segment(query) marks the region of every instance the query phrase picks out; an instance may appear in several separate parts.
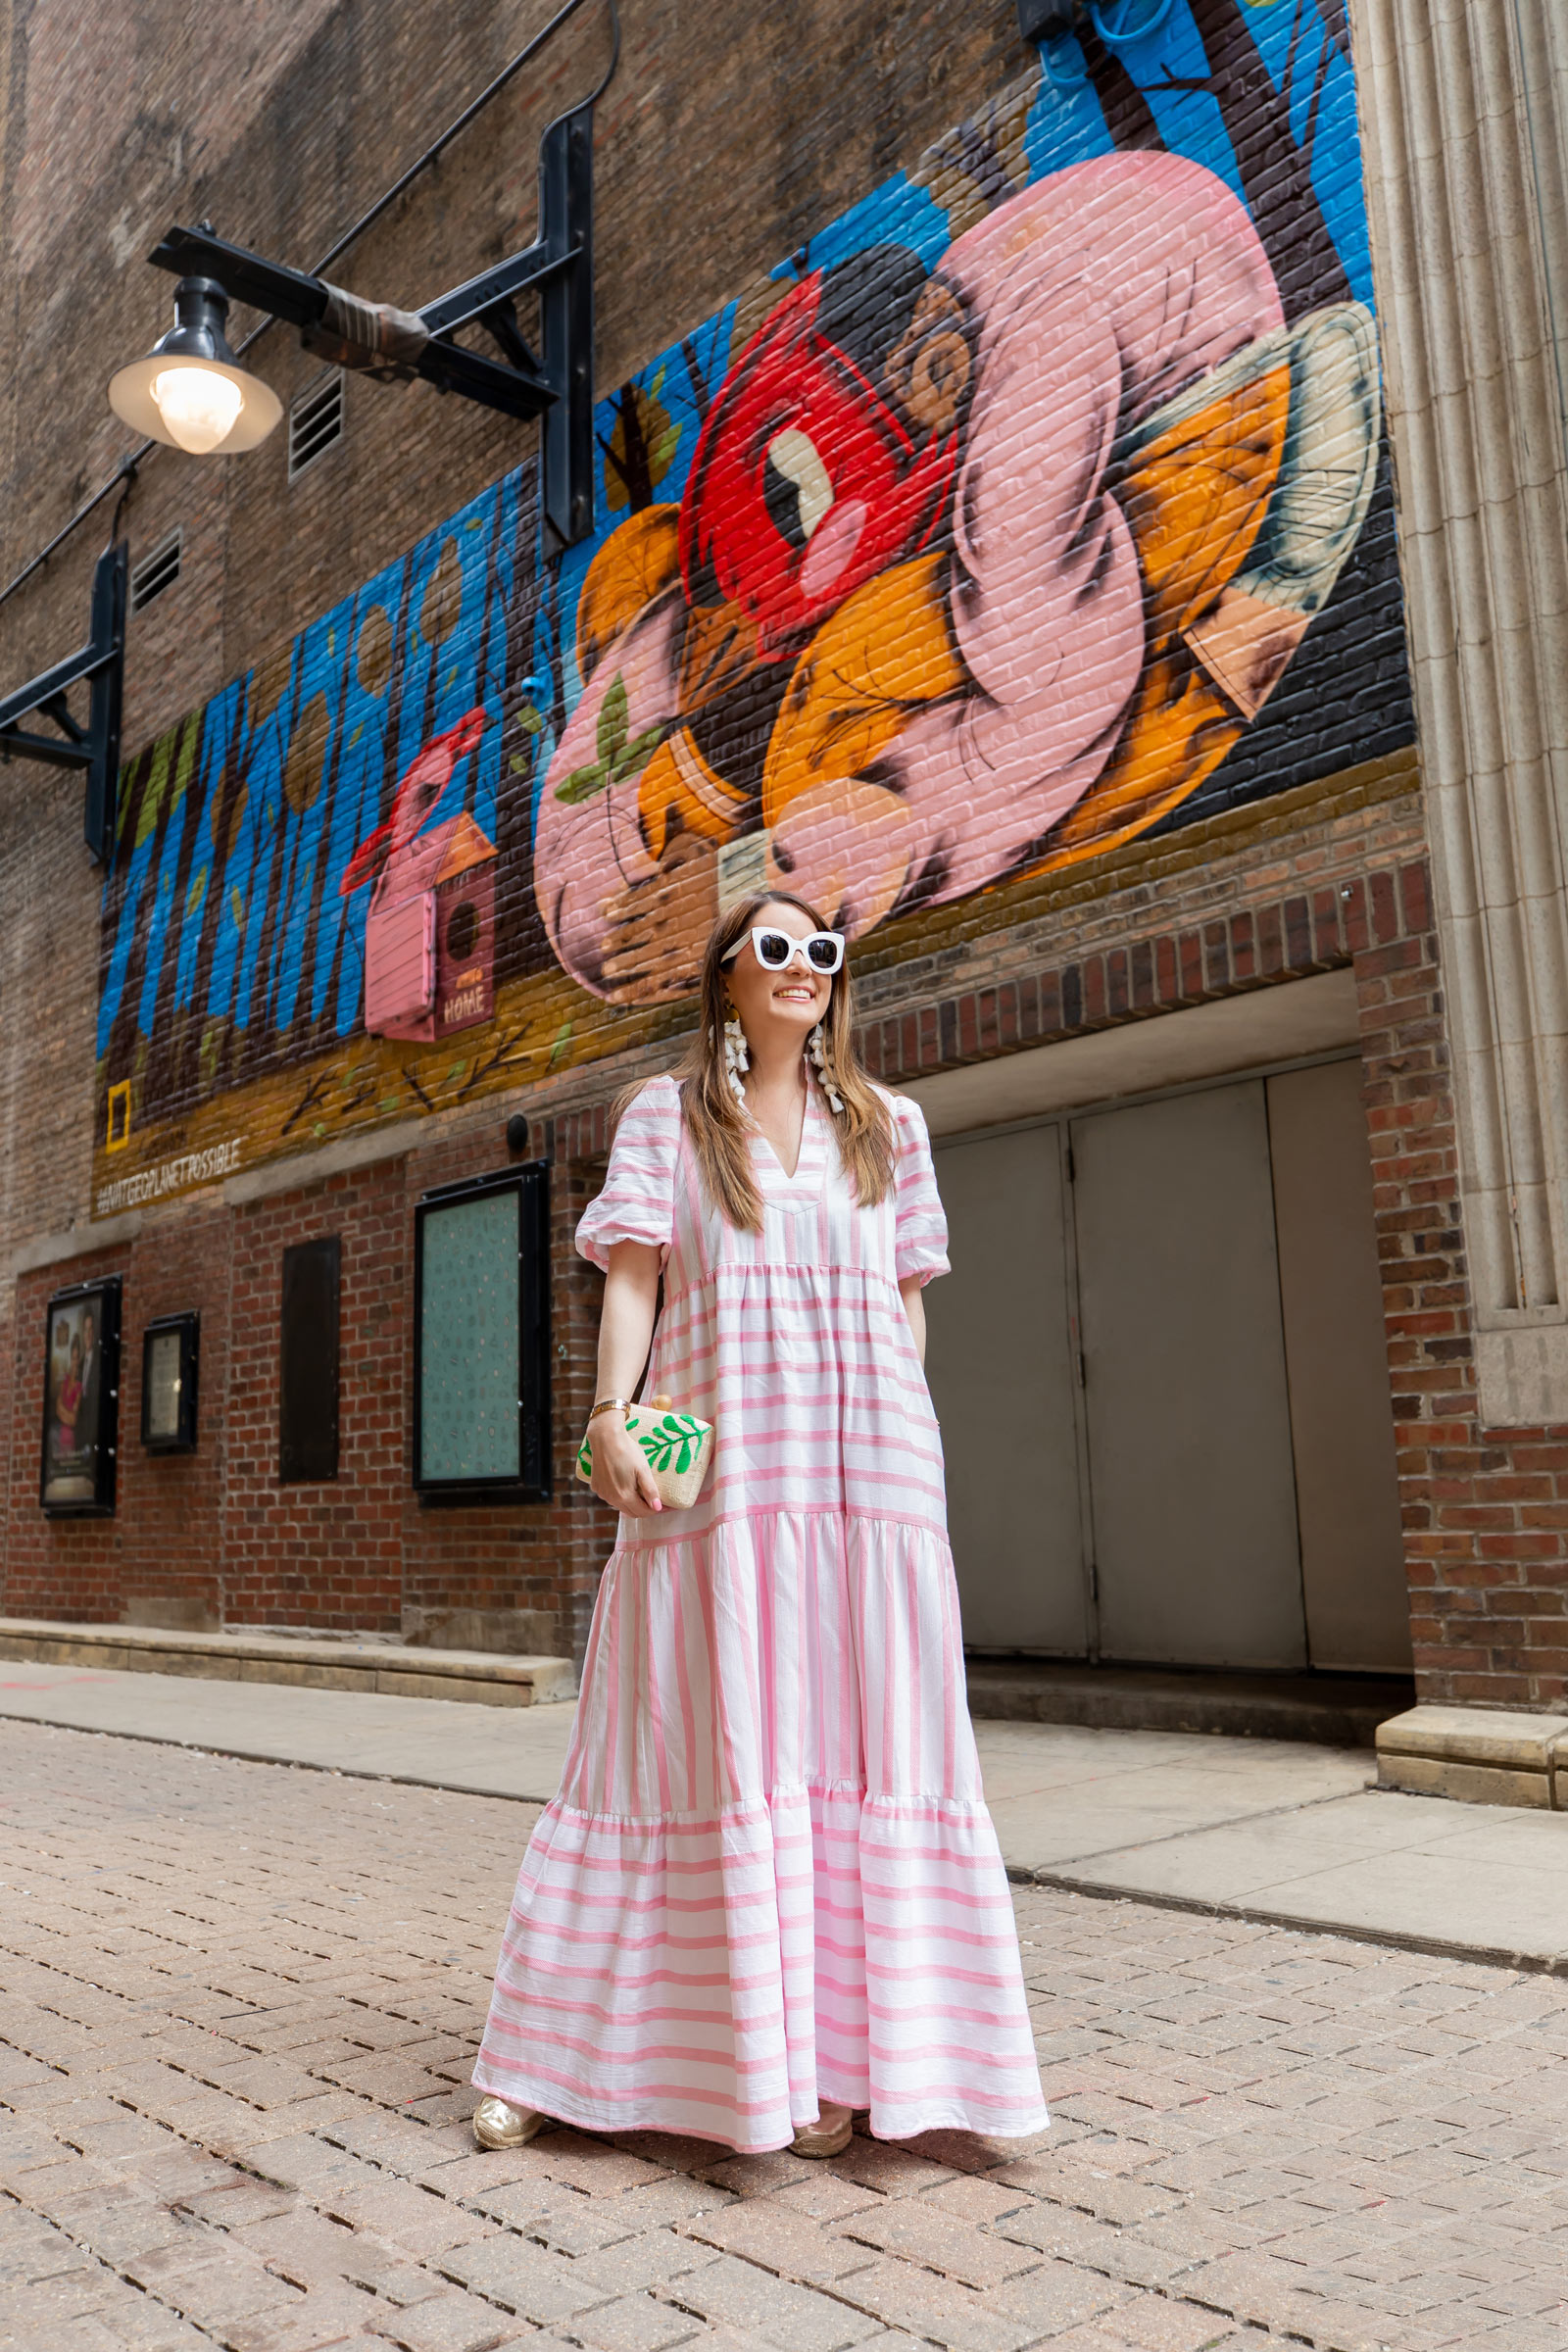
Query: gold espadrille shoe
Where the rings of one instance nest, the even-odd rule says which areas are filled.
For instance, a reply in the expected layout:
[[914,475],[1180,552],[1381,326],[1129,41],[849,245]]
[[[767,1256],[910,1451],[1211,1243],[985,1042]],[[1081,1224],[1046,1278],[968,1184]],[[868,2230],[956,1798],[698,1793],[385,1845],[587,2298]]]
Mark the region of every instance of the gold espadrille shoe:
[[798,2132],[792,2143],[791,2152],[804,2158],[822,2159],[835,2157],[846,2149],[853,2134],[854,2112],[849,2108],[822,2101],[816,2123]]
[[492,2151],[507,2151],[520,2147],[532,2139],[551,2119],[540,2112],[513,2107],[499,2097],[489,2095],[482,2098],[472,2117],[474,2138],[480,2147]]

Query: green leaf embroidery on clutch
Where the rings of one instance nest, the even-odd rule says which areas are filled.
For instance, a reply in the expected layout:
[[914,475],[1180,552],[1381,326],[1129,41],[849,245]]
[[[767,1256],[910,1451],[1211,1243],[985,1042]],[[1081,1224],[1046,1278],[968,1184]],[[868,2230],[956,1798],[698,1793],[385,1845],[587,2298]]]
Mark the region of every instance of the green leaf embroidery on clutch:
[[[702,1421],[693,1415],[665,1413],[657,1420],[646,1424],[642,1411],[635,1407],[628,1416],[627,1427],[656,1473],[685,1474],[700,1457],[707,1431]],[[577,1465],[584,1479],[591,1482],[593,1463],[591,1438],[585,1435],[577,1451]]]
[[692,1415],[664,1414],[651,1430],[637,1432],[637,1442],[655,1471],[682,1474],[688,1470],[700,1449],[704,1432],[702,1423]]

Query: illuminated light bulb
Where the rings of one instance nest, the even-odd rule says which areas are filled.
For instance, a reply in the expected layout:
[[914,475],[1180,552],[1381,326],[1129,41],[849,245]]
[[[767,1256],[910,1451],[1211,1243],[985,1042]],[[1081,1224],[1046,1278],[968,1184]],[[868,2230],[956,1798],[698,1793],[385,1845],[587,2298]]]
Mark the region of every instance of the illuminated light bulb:
[[159,371],[151,383],[151,393],[163,421],[177,445],[190,454],[206,454],[216,449],[228,437],[245,400],[241,387],[226,376],[195,364]]

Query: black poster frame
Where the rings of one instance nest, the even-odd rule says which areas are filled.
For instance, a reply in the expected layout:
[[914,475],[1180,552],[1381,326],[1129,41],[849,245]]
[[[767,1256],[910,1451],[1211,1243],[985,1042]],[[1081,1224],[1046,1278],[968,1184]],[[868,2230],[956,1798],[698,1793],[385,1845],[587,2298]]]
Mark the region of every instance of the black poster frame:
[[[413,1371],[413,1485],[423,1505],[449,1505],[545,1502],[552,1498],[549,1206],[549,1163],[540,1159],[497,1173],[436,1188],[422,1195],[415,1208],[415,1283]],[[517,1213],[518,1409],[518,1476],[500,1480],[490,1476],[468,1479],[426,1477],[422,1468],[424,1238],[428,1217],[500,1193],[514,1196]]]
[[[116,1506],[120,1382],[122,1277],[110,1276],[59,1290],[47,1301],[44,1340],[43,1416],[40,1440],[39,1505],[51,1517],[109,1517]],[[94,1352],[97,1357],[91,1495],[50,1496],[50,1486],[60,1480],[58,1468],[51,1472],[51,1425],[57,1421],[57,1383],[51,1367],[51,1349],[57,1319],[90,1308],[94,1318]]]
[[[140,1444],[145,1451],[157,1454],[194,1452],[197,1443],[199,1345],[200,1315],[195,1311],[183,1311],[152,1319],[143,1329]],[[150,1374],[154,1345],[159,1338],[176,1333],[179,1343],[179,1396],[177,1427],[172,1434],[155,1435],[151,1429],[152,1383]]]

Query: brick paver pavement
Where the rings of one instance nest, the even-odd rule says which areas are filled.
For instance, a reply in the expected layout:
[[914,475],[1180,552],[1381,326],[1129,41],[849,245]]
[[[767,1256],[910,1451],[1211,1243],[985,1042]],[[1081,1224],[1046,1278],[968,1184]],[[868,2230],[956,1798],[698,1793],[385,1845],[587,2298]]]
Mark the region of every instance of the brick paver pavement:
[[1288,2341],[1322,2347],[1559,2352],[1568,2338],[1568,1993],[1558,1980],[1024,1886],[1017,1908],[1054,2130],[1024,2151],[945,2133],[896,2148],[863,2137],[826,2166],[641,2133],[611,2141],[557,2130],[511,2157],[473,2151],[467,2076],[530,1808],[18,1724],[0,1725],[0,2345],[8,2352],[304,2352],[349,2341],[456,2352],[514,2342],[639,2352],[685,2344],[817,2352],[934,2343],[961,2352],[1188,2352]]

